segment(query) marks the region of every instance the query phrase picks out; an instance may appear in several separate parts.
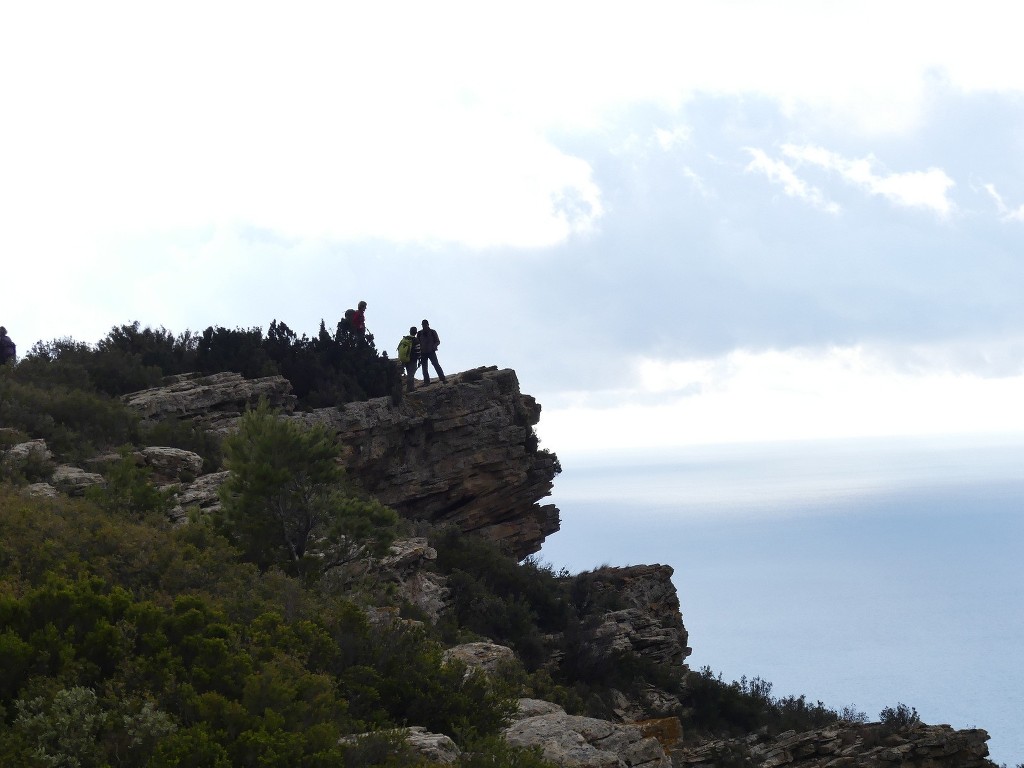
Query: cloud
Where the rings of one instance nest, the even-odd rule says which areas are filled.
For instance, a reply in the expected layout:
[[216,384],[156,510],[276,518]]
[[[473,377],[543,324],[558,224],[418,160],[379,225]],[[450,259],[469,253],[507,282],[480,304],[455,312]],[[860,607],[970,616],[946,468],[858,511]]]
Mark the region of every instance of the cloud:
[[[821,350],[799,349],[758,352],[736,351],[721,357],[681,363],[640,358],[634,362],[635,389],[557,403],[547,402],[539,429],[543,442],[566,456],[583,456],[595,453],[733,442],[970,433],[1024,433],[1024,413],[1017,406],[1024,373],[995,379],[947,370],[908,372],[890,364],[883,352],[859,345]],[[645,403],[644,393],[653,390],[663,394],[675,390],[676,396]]]
[[872,156],[856,159],[849,159],[817,146],[802,146],[787,144],[782,147],[783,154],[796,161],[838,173],[841,178],[873,195],[880,196],[897,205],[929,209],[942,215],[950,214],[954,206],[947,195],[956,184],[945,172],[938,168],[900,173],[888,173],[878,170],[879,162]]
[[688,126],[683,125],[676,126],[670,130],[661,128],[655,128],[655,137],[658,144],[663,151],[669,151],[679,146],[689,143],[692,137],[692,128]]
[[994,184],[989,183],[983,185],[983,188],[995,202],[997,210],[1001,218],[1005,221],[1024,221],[1024,203],[1015,209],[1011,209],[1005,202],[1002,196],[997,190]]
[[746,149],[754,158],[745,169],[749,172],[759,172],[766,176],[771,183],[780,185],[787,196],[803,200],[818,209],[830,213],[838,213],[840,209],[837,204],[827,199],[823,192],[797,176],[794,170],[783,161],[770,158],[764,151],[753,148]]

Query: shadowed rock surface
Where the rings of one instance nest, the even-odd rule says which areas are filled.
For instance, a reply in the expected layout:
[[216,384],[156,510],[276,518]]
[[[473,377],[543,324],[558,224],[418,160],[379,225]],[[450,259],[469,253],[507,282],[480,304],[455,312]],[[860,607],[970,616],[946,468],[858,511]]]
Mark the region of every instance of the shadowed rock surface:
[[558,508],[537,503],[551,492],[558,465],[556,455],[538,449],[533,427],[539,421],[541,408],[533,397],[521,393],[515,371],[488,367],[450,376],[447,385],[437,382],[404,395],[398,406],[389,398],[378,398],[293,416],[301,421],[324,425],[337,436],[346,468],[375,496],[405,517],[455,525],[462,531],[476,533],[507,545],[520,559],[539,550],[546,536],[559,530]]
[[[232,372],[203,377],[187,375],[171,377],[166,386],[125,395],[124,402],[146,419],[189,418],[210,431],[225,434],[233,430],[245,408],[267,397],[269,404],[303,423],[323,425],[337,438],[345,467],[368,491],[406,517],[455,526],[505,544],[520,558],[538,551],[546,537],[560,528],[557,507],[538,503],[551,493],[553,480],[559,469],[556,455],[538,449],[533,427],[539,422],[541,407],[532,396],[521,394],[515,371],[490,367],[449,376],[447,385],[437,382],[404,395],[397,404],[389,396],[301,413],[292,413],[295,402],[287,380],[279,376],[248,380]],[[181,492],[186,499],[191,489],[184,487]]]
[[681,749],[673,753],[674,764],[680,768],[711,768],[722,765],[749,765],[758,768],[776,768],[783,765],[798,768],[874,768],[878,766],[901,766],[905,768],[991,768],[995,765],[988,759],[987,732],[980,729],[953,730],[949,725],[920,725],[904,730],[889,729],[879,724],[859,724],[841,723],[821,729],[803,732],[788,731],[772,739],[764,739],[756,735],[743,739],[710,741],[697,747]]

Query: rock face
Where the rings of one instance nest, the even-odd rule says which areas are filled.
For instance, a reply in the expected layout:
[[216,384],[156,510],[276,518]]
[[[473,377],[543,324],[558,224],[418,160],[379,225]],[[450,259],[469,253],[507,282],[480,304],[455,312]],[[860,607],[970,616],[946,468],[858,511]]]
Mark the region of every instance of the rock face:
[[636,768],[642,766],[653,768],[669,768],[673,764],[656,738],[645,736],[640,727],[613,723],[599,719],[570,715],[551,703],[520,700],[520,718],[504,730],[504,737],[511,745],[530,748],[539,746],[545,759],[567,768]]
[[[388,397],[291,415],[306,424],[322,424],[337,437],[345,467],[373,494],[408,518],[451,524],[508,545],[521,558],[539,550],[544,539],[560,527],[557,507],[538,503],[550,493],[558,465],[555,455],[539,450],[533,430],[542,410],[533,397],[521,393],[515,371],[486,368],[449,376],[447,384],[435,383],[404,395],[398,404]],[[173,376],[167,386],[126,395],[123,401],[149,420],[187,416],[211,431],[230,432],[244,408],[264,397],[287,414],[295,407],[288,382],[281,377],[247,380],[236,374],[226,373],[207,377]]]
[[657,564],[625,567],[606,567],[595,570],[590,575],[590,589],[595,593],[611,592],[626,604],[626,608],[606,613],[601,623],[591,630],[588,638],[595,652],[607,655],[617,651],[630,651],[661,664],[680,666],[692,650],[687,646],[688,635],[683,622],[676,590],[671,580],[674,571],[670,566]]
[[296,398],[291,392],[291,384],[280,375],[256,379],[246,379],[236,373],[226,372],[205,376],[189,374],[167,377],[163,386],[131,393],[123,397],[123,402],[148,420],[159,421],[170,418],[189,418],[209,430],[222,433],[230,429],[246,407],[256,405],[261,398],[266,398],[272,407],[288,411],[293,409]]
[[907,730],[894,731],[879,724],[860,724],[840,723],[822,729],[800,733],[789,731],[767,741],[753,735],[747,739],[708,742],[696,747],[678,750],[673,753],[674,764],[679,768],[710,768],[724,764],[749,765],[755,768],[776,768],[783,765],[798,768],[823,768],[827,766],[839,768],[875,768],[879,766],[900,766],[904,768],[994,768],[994,764],[988,760],[987,732],[979,729],[955,730],[947,725],[920,725]]
[[556,456],[538,449],[532,427],[539,421],[541,409],[533,397],[521,394],[515,371],[486,368],[449,376],[447,385],[437,382],[405,395],[397,406],[387,397],[294,415],[308,423],[322,424],[337,435],[347,468],[369,491],[405,517],[450,524],[506,544],[520,558],[538,551],[546,537],[560,528],[557,507],[537,503],[550,493],[558,467]]

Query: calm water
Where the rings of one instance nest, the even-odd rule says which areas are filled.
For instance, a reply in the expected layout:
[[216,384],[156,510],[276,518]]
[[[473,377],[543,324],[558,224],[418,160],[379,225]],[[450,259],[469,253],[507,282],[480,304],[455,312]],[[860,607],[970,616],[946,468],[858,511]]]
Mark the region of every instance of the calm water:
[[758,675],[774,683],[773,695],[805,694],[834,708],[852,704],[876,720],[881,708],[901,702],[916,708],[925,722],[988,729],[992,760],[1014,766],[1024,760],[1024,447],[1023,438],[901,440],[691,448],[668,455],[601,458],[560,456],[564,470],[555,483],[554,502],[562,509],[562,528],[539,553],[543,560],[575,572],[604,564],[666,563],[672,566],[693,653],[688,662],[694,669],[706,665],[730,680]]

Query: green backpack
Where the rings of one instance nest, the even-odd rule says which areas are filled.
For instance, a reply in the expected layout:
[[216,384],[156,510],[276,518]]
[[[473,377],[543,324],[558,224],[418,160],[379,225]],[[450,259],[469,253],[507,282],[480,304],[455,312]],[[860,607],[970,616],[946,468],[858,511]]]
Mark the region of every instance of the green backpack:
[[398,352],[398,357],[401,362],[406,364],[410,361],[413,343],[413,339],[409,336],[405,336],[399,343],[397,350]]

